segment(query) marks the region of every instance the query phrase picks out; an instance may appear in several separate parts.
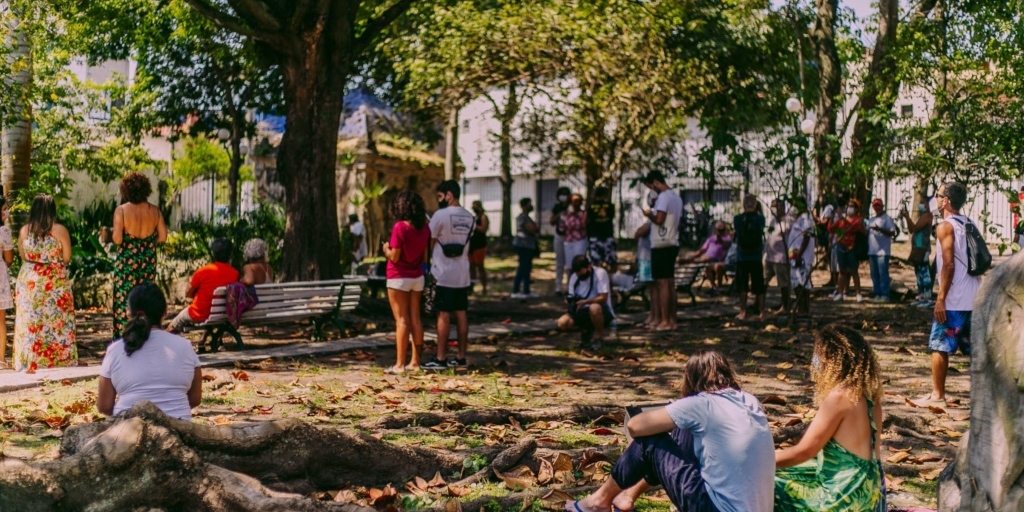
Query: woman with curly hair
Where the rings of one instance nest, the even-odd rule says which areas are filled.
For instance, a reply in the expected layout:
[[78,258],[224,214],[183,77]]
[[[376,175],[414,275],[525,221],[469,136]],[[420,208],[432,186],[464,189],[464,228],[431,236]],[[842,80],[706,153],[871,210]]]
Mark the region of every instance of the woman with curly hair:
[[[420,305],[425,284],[424,265],[427,261],[427,251],[431,233],[428,227],[424,201],[418,194],[410,191],[403,191],[396,196],[390,207],[390,215],[396,222],[392,229],[390,240],[383,243],[383,253],[387,260],[386,272],[388,296],[396,324],[396,347],[397,357],[395,365],[387,369],[388,374],[400,374],[407,370],[419,369],[424,337],[424,333],[420,313]],[[410,336],[412,340],[412,352],[409,364],[405,364]]]
[[119,338],[129,319],[127,300],[128,294],[135,286],[147,282],[154,282],[156,278],[156,245],[164,242],[168,236],[163,216],[157,207],[147,201],[153,189],[149,179],[144,173],[132,172],[124,176],[120,185],[120,192],[122,203],[114,212],[112,240],[117,247],[117,254],[114,264],[113,297],[113,339]]
[[816,337],[811,368],[811,377],[815,384],[815,400],[819,409],[800,442],[792,447],[776,451],[775,511],[874,511],[883,497],[880,460],[881,452],[876,430],[882,421],[882,389],[876,356],[868,342],[855,330],[830,324],[822,329]]
[[772,485],[774,469],[772,436],[762,406],[755,397],[741,390],[735,372],[720,351],[697,351],[688,358],[684,371],[681,398],[662,408],[640,413],[630,418],[626,426],[634,439],[612,468],[610,476],[595,493],[581,500],[566,502],[566,512],[632,512],[635,500],[652,486],[661,485],[676,508],[683,512],[767,512],[772,510]]

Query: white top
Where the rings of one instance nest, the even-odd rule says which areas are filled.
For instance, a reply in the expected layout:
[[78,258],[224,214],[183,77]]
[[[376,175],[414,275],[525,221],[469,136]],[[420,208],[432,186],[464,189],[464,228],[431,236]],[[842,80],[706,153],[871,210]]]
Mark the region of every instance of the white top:
[[[460,206],[449,206],[437,210],[431,219],[429,225],[432,239],[436,240],[431,257],[431,273],[437,281],[437,285],[448,288],[465,288],[470,286],[470,267],[468,259],[468,240],[471,235],[475,219],[472,213]],[[441,244],[465,244],[461,255],[456,258],[445,257]]]
[[[954,233],[954,245],[953,249],[954,257],[954,276],[945,301],[946,311],[972,311],[976,294],[980,286],[981,276],[969,276],[967,269],[968,262],[965,227],[959,222],[948,218],[941,221],[952,225]],[[941,283],[941,277],[944,264],[941,245],[938,245],[936,259],[937,270],[936,274]],[[972,222],[964,216],[952,216],[962,222]]]
[[778,220],[775,215],[771,215],[771,217],[768,228],[768,235],[766,241],[765,257],[767,262],[772,263],[788,263],[786,245],[788,241],[786,237],[791,229],[792,220],[788,215]]
[[591,287],[590,278],[579,279],[576,273],[570,273],[569,281],[567,291],[575,297],[583,299],[592,299],[602,293],[607,294],[607,306],[614,317],[614,311],[612,299],[610,278],[607,272],[604,268],[597,266],[592,266],[593,276],[593,286]]
[[695,453],[700,462],[700,472],[709,495],[720,512],[769,512],[773,510],[774,495],[775,453],[773,440],[766,417],[758,400],[750,394],[730,388],[713,393],[702,393],[677,400],[666,406],[666,410],[678,428],[689,430],[693,433]]
[[814,221],[808,213],[803,213],[796,220],[792,222],[792,226],[789,231],[788,246],[790,254],[799,251],[802,245],[805,233],[809,233],[810,237],[807,247],[803,255],[804,263],[808,269],[813,268],[815,257],[815,225]]
[[[680,196],[674,191],[669,188],[659,194],[652,211],[656,213],[659,212],[666,212],[666,217],[665,222],[662,227],[669,226],[673,231],[674,235],[675,245],[679,246],[678,235],[679,224],[682,218],[683,210],[683,202]],[[653,234],[659,227],[652,224],[651,233]]]
[[[9,277],[8,267],[1,257],[0,259],[0,309],[9,309],[14,307],[13,299]],[[0,227],[0,251],[13,251],[15,247],[9,227],[5,225]]]
[[877,227],[890,231],[896,231],[896,226],[894,220],[887,214],[883,212],[882,214],[871,218],[867,222],[868,233],[869,255],[876,256],[887,256],[891,255],[892,238],[882,233],[870,228]]
[[100,369],[100,376],[110,379],[117,394],[117,399],[113,411],[115,415],[142,401],[150,401],[168,416],[188,420],[192,417],[188,402],[187,393],[192,384],[196,368],[200,366],[200,362],[190,342],[186,339],[159,329],[154,329],[142,347],[128,356],[125,351],[123,340],[119,339],[108,347]]
[[360,244],[359,246],[353,249],[352,253],[356,260],[361,260],[368,255],[368,248],[365,233],[365,225],[361,222],[357,221],[350,226],[350,231],[352,235],[361,237]]

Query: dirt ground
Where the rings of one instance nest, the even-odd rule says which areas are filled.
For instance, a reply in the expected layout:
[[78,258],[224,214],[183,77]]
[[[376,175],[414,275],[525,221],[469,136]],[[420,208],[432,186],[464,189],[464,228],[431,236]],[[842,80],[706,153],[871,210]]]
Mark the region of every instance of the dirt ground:
[[[937,474],[954,455],[969,418],[969,359],[953,355],[948,387],[952,401],[947,409],[914,408],[906,399],[929,392],[930,376],[926,342],[931,314],[902,304],[832,303],[820,289],[813,305],[813,324],[792,330],[777,321],[739,323],[733,318],[738,311],[735,297],[701,297],[697,307],[681,301],[681,329],[672,333],[652,333],[633,327],[620,327],[617,340],[596,353],[578,351],[578,335],[555,332],[501,337],[470,346],[470,371],[388,376],[382,371],[394,361],[394,349],[350,353],[310,360],[276,361],[209,371],[202,404],[194,412],[194,421],[216,425],[297,417],[320,425],[357,430],[396,443],[430,447],[466,453],[468,468],[486,451],[510,444],[527,434],[537,436],[542,447],[555,450],[575,450],[591,447],[616,453],[626,443],[616,417],[595,422],[541,421],[527,425],[506,421],[484,424],[444,423],[427,427],[382,428],[381,419],[401,414],[486,409],[549,409],[573,405],[622,405],[668,401],[677,396],[678,381],[687,355],[700,348],[716,348],[726,354],[740,373],[744,389],[762,400],[774,428],[808,422],[814,417],[809,367],[814,328],[835,321],[860,329],[875,348],[885,373],[883,455],[889,480],[889,502],[898,506],[935,506]],[[5,456],[33,459],[55,458],[63,427],[95,419],[95,380],[76,383],[52,383],[42,388],[0,395],[0,448]],[[551,259],[541,261],[534,276],[548,297],[527,303],[506,299],[512,264],[507,260],[492,263],[492,294],[475,297],[470,320],[477,323],[552,318],[562,311],[561,303],[550,294]],[[98,364],[108,327],[103,312],[86,312],[81,320],[83,363]],[[254,346],[300,342],[310,334],[304,326],[285,327],[248,333],[247,343]],[[371,330],[392,328],[385,300],[366,298],[357,313]],[[406,482],[396,482],[406,509],[438,505],[429,495],[406,494]],[[471,485],[472,498],[511,492],[498,481]],[[913,272],[894,263],[894,287],[913,284]],[[663,498],[655,497],[637,507],[641,510],[667,508]],[[823,284],[828,275],[818,272],[814,282]],[[862,273],[866,290],[871,291],[866,269]],[[768,303],[778,305],[777,293],[771,293]],[[368,489],[353,489],[357,497]]]

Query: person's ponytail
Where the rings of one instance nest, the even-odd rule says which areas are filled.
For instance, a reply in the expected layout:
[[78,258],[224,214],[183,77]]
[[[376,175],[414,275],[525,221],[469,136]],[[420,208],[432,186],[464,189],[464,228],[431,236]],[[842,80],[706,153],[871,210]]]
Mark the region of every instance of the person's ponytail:
[[147,282],[134,286],[128,294],[128,306],[131,319],[125,326],[122,335],[125,351],[128,356],[142,347],[149,338],[152,327],[159,327],[166,310],[166,300],[161,290],[153,283]]

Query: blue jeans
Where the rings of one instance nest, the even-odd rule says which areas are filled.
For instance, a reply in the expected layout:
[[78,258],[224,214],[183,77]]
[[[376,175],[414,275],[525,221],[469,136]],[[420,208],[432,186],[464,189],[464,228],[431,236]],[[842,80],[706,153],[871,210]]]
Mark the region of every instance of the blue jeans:
[[513,289],[512,293],[519,293],[521,289],[523,293],[530,294],[530,277],[532,270],[532,264],[534,257],[534,249],[519,247],[513,248],[518,256],[518,266],[514,278]]
[[870,272],[873,285],[873,290],[875,297],[883,297],[888,298],[890,293],[890,286],[891,280],[889,274],[889,266],[890,256],[886,255],[882,256],[870,255],[869,258]]
[[718,512],[707,491],[700,470],[700,462],[695,452],[693,436],[689,430],[676,428],[670,432],[635,438],[613,466],[611,473],[612,478],[620,488],[626,489],[643,480],[653,486],[661,485],[672,502],[680,512]]

